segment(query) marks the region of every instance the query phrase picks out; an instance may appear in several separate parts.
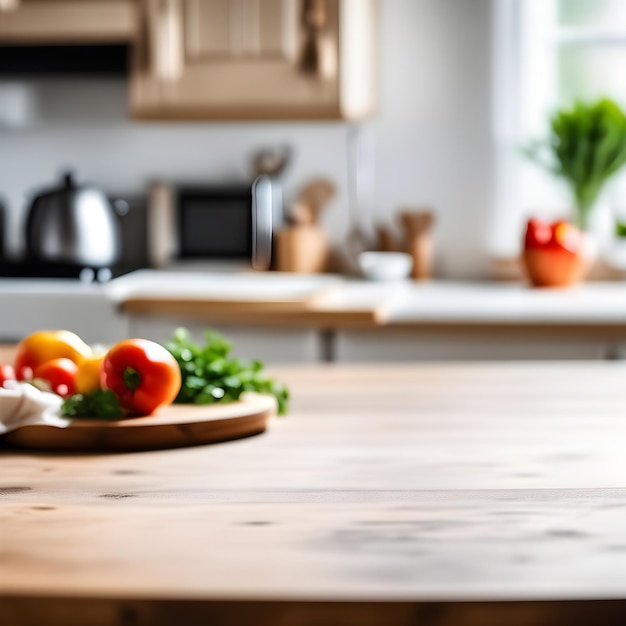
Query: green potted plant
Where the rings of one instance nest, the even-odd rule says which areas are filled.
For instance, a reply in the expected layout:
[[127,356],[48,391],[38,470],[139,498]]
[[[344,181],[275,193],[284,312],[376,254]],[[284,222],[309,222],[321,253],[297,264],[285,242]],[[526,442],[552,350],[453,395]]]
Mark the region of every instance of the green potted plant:
[[626,116],[620,107],[612,100],[604,98],[594,103],[577,102],[570,108],[556,111],[550,120],[550,132],[546,139],[532,143],[524,149],[525,154],[552,173],[565,181],[571,191],[575,212],[575,224],[583,230],[589,230],[592,210],[606,184],[626,163]]

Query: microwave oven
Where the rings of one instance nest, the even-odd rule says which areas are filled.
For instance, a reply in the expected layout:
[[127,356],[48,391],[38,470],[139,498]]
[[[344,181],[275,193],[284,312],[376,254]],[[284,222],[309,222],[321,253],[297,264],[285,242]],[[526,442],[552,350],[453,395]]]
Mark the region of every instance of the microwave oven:
[[149,264],[154,267],[164,267],[176,261],[195,260],[220,261],[240,261],[258,270],[269,270],[271,263],[274,199],[277,192],[269,176],[260,176],[250,184],[210,185],[184,185],[180,186],[158,183],[151,187],[148,204],[147,227]]

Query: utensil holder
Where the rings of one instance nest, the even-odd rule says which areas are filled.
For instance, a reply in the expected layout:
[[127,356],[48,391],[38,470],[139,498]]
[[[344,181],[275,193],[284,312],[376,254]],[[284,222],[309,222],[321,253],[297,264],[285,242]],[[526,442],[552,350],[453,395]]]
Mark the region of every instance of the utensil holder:
[[276,261],[275,267],[277,271],[306,273],[320,273],[327,270],[329,254],[329,243],[325,232],[319,227],[312,225],[296,225],[284,229],[275,235],[274,245]]

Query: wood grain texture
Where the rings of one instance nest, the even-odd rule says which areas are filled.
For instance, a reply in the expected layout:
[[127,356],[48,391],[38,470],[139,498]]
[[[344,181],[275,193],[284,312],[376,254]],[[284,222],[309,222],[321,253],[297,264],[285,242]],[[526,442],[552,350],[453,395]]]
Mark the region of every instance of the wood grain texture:
[[31,450],[94,452],[113,451],[135,451],[173,448],[221,442],[258,434],[265,431],[270,417],[276,413],[275,400],[271,397],[252,395],[239,402],[202,406],[172,405],[161,409],[152,416],[113,421],[86,419],[75,419],[65,429],[47,425],[32,425],[20,428],[5,435],[5,439],[10,445]]
[[179,312],[192,312],[232,314],[243,314],[252,317],[258,314],[274,313],[278,314],[306,312],[314,310],[332,296],[335,288],[322,288],[316,293],[309,295],[299,295],[292,297],[279,297],[268,296],[263,299],[259,298],[253,299],[231,298],[226,297],[218,299],[180,296],[152,296],[140,295],[127,297],[122,304],[123,310],[131,312]]
[[[300,72],[295,58],[302,43],[298,17],[292,8],[298,3],[252,2],[232,2],[217,26],[228,33],[228,44],[221,54],[192,54],[173,83],[164,79],[155,64],[136,57],[131,74],[131,107],[134,116],[145,119],[337,119],[360,118],[372,111],[366,95],[357,94],[363,107],[362,111],[345,110],[346,86],[340,83],[337,69],[332,77],[322,80]],[[154,43],[155,58],[167,52],[168,40],[159,37],[160,30],[167,24],[183,41],[188,34],[179,27],[194,16],[191,3],[176,3],[168,25],[158,2],[144,0],[141,4],[148,18],[145,37]],[[328,17],[327,35],[332,45],[335,67],[339,62],[339,1],[328,0]],[[267,50],[268,38],[275,39],[266,27],[269,22],[286,34],[281,40],[293,40],[288,56]],[[195,16],[194,22],[200,31],[195,35],[208,40],[215,27],[215,19],[203,20]],[[370,59],[364,54],[349,64],[342,64],[341,71],[348,71]],[[342,29],[342,36],[352,38],[350,29]],[[258,8],[257,19],[253,18],[252,4]],[[373,67],[370,61],[366,68],[371,72]]]
[[16,10],[0,13],[0,43],[5,44],[50,44],[54,43],[67,44],[93,44],[130,43],[135,39],[137,28],[136,4],[134,0],[54,0],[29,0],[21,3]]
[[344,300],[334,302],[322,294],[317,298],[304,302],[287,302],[269,301],[265,302],[221,301],[198,298],[188,298],[174,295],[165,297],[129,296],[120,303],[120,310],[128,314],[159,316],[172,316],[210,322],[231,321],[244,324],[341,329],[365,329],[391,333],[403,331],[427,332],[442,336],[449,333],[484,334],[505,338],[531,335],[539,337],[604,339],[610,341],[626,341],[626,322],[597,320],[581,321],[566,321],[558,318],[553,321],[510,321],[485,318],[449,321],[438,319],[395,320],[389,317],[393,311],[388,302],[350,304]]
[[209,323],[225,322],[230,323],[275,326],[286,326],[324,328],[373,328],[379,325],[386,315],[385,307],[361,306],[335,308],[323,302],[301,303],[263,303],[221,302],[197,299],[167,298],[151,298],[138,296],[126,299],[120,306],[123,312],[136,315],[169,316]]
[[271,434],[217,446],[130,454],[85,456],[0,452],[0,612],[11,623],[165,624],[177,611],[184,623],[329,624],[537,625],[622,624],[625,616],[626,580],[626,419],[626,366],[619,363],[520,364],[276,368],[272,373],[291,386],[293,397],[292,415],[274,422]]

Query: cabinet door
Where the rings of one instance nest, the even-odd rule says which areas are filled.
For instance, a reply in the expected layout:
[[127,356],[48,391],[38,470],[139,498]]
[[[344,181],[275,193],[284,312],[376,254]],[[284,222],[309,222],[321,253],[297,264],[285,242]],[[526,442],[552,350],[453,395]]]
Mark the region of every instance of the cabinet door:
[[177,317],[138,315],[131,314],[128,318],[131,336],[147,338],[162,343],[168,341],[177,327],[186,327],[190,332],[194,340],[200,342],[204,341],[204,331],[209,327],[222,333],[233,346],[233,356],[247,360],[258,359],[268,364],[285,363],[312,363],[321,361],[323,348],[321,337],[315,329],[305,328],[287,328],[241,325],[194,321],[185,317]]
[[551,337],[540,331],[529,331],[521,334],[504,330],[448,330],[443,326],[441,330],[417,330],[411,331],[388,328],[368,332],[358,331],[341,331],[337,333],[334,349],[337,362],[390,362],[405,361],[428,362],[432,361],[555,360],[604,360],[610,353],[612,343],[610,339],[595,335],[583,336],[580,332],[562,333]]
[[76,43],[121,43],[131,41],[136,34],[136,5],[134,0],[1,0],[0,5],[0,43],[30,44],[45,43],[71,44]]
[[[133,111],[136,116],[150,118],[261,119],[341,118],[339,65],[340,61],[339,28],[341,0],[184,0],[142,0],[141,45],[137,47],[131,89]],[[361,0],[363,8],[370,7],[371,2]]]
[[293,59],[296,53],[294,36],[297,26],[297,4],[292,0],[286,2],[282,0],[215,0],[208,2],[201,0],[184,0],[184,44],[186,57],[190,65],[222,60],[278,60]]

